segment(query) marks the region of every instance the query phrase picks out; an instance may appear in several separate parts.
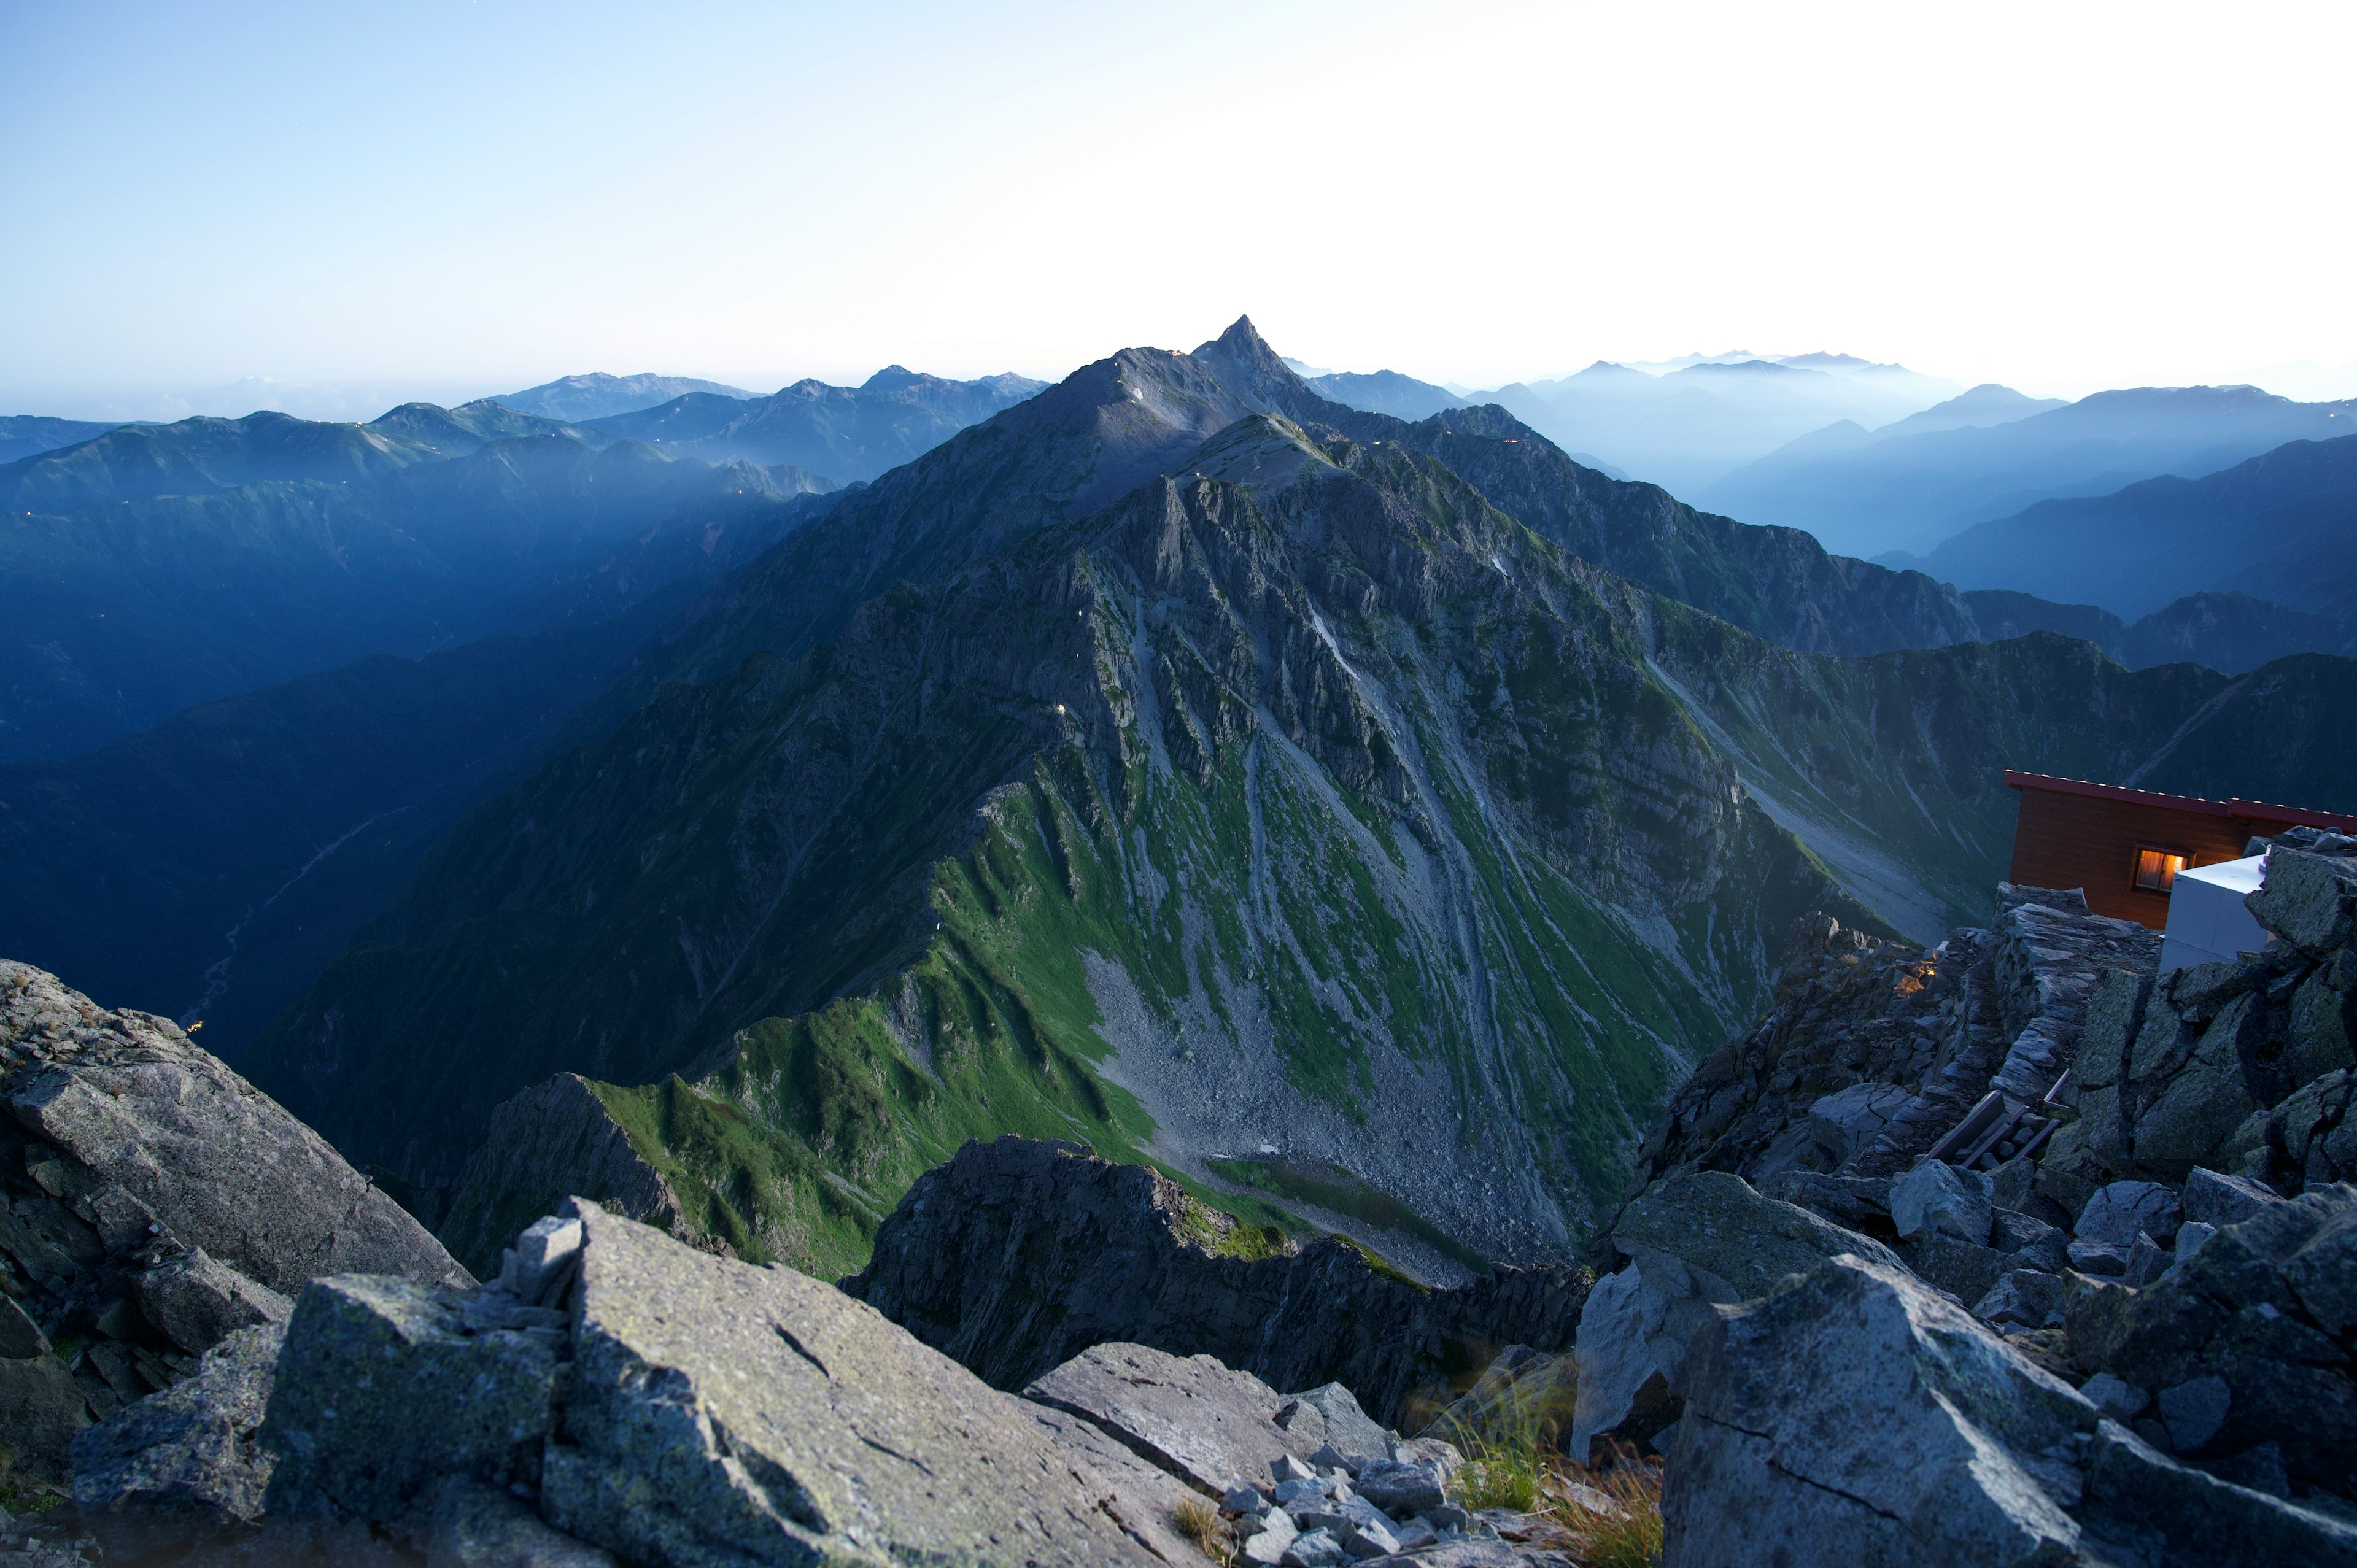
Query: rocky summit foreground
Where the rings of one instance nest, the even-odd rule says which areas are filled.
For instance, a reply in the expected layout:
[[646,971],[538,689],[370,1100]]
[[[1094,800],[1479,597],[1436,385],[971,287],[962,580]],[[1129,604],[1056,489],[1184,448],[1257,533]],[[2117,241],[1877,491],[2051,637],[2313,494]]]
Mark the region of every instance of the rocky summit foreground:
[[428,1233],[307,1128],[158,1015],[103,1010],[37,969],[1,961],[0,967],[0,1438],[18,1476],[62,1479],[76,1433],[194,1373],[199,1357],[241,1329],[285,1320],[292,1297],[313,1274],[360,1270],[425,1283],[470,1279]]
[[[2357,1204],[2347,1121],[2357,1007],[2357,841],[2298,829],[2278,837],[2251,908],[2272,940],[2239,961],[2158,974],[2153,938],[2050,889],[2002,888],[1996,919],[1927,951],[1803,919],[1766,1017],[1699,1068],[1649,1136],[1630,1196],[1595,1241],[1598,1268],[1500,1269],[1458,1290],[1427,1289],[1340,1239],[1300,1241],[1222,1215],[1161,1174],[1056,1142],[978,1141],[919,1181],[881,1229],[870,1267],[837,1286],[684,1241],[581,1198],[522,1229],[479,1286],[278,1108],[157,1020],[102,1013],[34,971],[10,971],[7,1103],[30,1133],[17,1222],[85,1226],[81,1262],[16,1293],[38,1320],[16,1364],[56,1384],[153,1361],[159,1388],[70,1438],[75,1517],[115,1562],[738,1566],[747,1563],[1253,1563],[1486,1568],[1602,1562],[1585,1526],[1652,1503],[1589,1484],[1656,1477],[1663,1568],[1776,1568],[1804,1563],[2130,1568],[2357,1563]],[[163,1285],[220,1246],[220,1292],[194,1376]],[[1536,1466],[1543,1512],[1497,1501],[1502,1465]],[[81,1328],[101,1334],[70,1369],[38,1336]]]
[[252,1328],[215,1349],[196,1379],[88,1433],[76,1446],[76,1502],[111,1555],[147,1561],[496,1563],[732,1568],[744,1563],[1139,1564],[1201,1562],[1179,1527],[1225,1509],[1253,1562],[1318,1563],[1395,1557],[1409,1547],[1453,1548],[1458,1565],[1537,1561],[1446,1496],[1461,1456],[1447,1443],[1405,1441],[1373,1424],[1339,1384],[1285,1398],[1252,1374],[1136,1345],[1099,1345],[1035,1380],[1021,1398],[994,1390],[862,1304],[792,1272],[716,1258],[578,1200],[526,1230],[496,1282],[468,1290],[361,1274],[313,1280],[285,1325]]

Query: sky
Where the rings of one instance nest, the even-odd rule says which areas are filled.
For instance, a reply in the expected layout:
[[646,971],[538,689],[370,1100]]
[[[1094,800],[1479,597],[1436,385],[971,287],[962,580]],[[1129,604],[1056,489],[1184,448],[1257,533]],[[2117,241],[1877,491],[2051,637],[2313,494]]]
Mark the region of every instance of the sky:
[[2253,378],[2259,366],[2332,366],[2357,393],[2357,213],[2346,111],[2357,5],[2327,4],[1419,5],[606,5],[415,0],[398,5],[100,4],[0,5],[0,412],[154,416],[238,400],[457,401],[585,371],[662,371],[767,391],[805,375],[856,381],[888,361],[958,377],[1010,370],[1049,378],[1131,343],[1190,348],[1247,311],[1278,349],[1315,364],[1484,386],[1689,352],[1837,350],[2045,394]]

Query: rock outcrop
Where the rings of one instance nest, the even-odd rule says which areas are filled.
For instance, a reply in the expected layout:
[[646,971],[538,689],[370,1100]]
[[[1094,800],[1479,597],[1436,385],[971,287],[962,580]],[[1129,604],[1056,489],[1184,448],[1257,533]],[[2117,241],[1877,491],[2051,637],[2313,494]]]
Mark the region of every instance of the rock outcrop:
[[1695,1348],[1687,1412],[1672,1449],[1664,1497],[1664,1568],[1732,1568],[1804,1562],[1939,1564],[2115,1563],[2248,1565],[2357,1563],[2357,1523],[2212,1477],[2161,1455],[2108,1418],[2083,1394],[2016,1353],[1973,1317],[1901,1269],[1844,1256],[1759,1303],[1714,1320]]
[[[83,1438],[76,1500],[113,1548],[154,1551],[167,1543],[268,1539],[281,1552],[386,1537],[440,1556],[469,1540],[526,1533],[588,1560],[591,1549],[644,1564],[996,1560],[1075,1564],[1155,1564],[1168,1525],[1126,1529],[1105,1471],[1140,1467],[1114,1450],[1076,1451],[1029,1412],[832,1287],[791,1273],[714,1257],[585,1202],[551,1230],[575,1242],[531,1302],[497,1284],[466,1290],[359,1274],[314,1280],[296,1301],[253,1439],[225,1466],[220,1438],[253,1409],[255,1374],[246,1363],[221,1357],[167,1405],[137,1407]],[[531,1523],[484,1500],[500,1493],[526,1503]]]
[[286,1318],[290,1297],[316,1274],[361,1269],[425,1283],[469,1280],[436,1240],[317,1135],[160,1016],[100,1008],[48,974],[19,963],[0,964],[0,1442],[29,1476],[60,1478],[78,1431],[191,1375],[199,1355],[242,1330]]
[[198,1376],[85,1434],[77,1446],[76,1501],[109,1554],[156,1563],[313,1561],[544,1565],[547,1568],[738,1568],[748,1563],[1189,1564],[1209,1529],[1257,1563],[1342,1563],[1419,1551],[1426,1565],[1560,1563],[1447,1500],[1462,1456],[1449,1443],[1384,1434],[1335,1385],[1288,1395],[1214,1359],[1102,1344],[1039,1378],[1024,1398],[996,1391],[836,1288],[791,1272],[715,1256],[578,1199],[520,1236],[496,1283],[468,1289],[351,1273],[311,1281],[286,1323],[245,1329],[209,1353]]
[[[2084,913],[2075,895],[2004,888],[1994,931],[1959,931],[1930,955],[1852,936],[1820,919],[1803,929],[1771,1015],[1697,1074],[1650,1140],[1639,1188],[1609,1238],[1635,1263],[1598,1285],[1582,1323],[1580,1428],[1669,1444],[1674,1508],[1710,1511],[1760,1541],[1802,1538],[1765,1522],[1789,1505],[1792,1531],[1841,1530],[1845,1496],[1865,1509],[1842,1551],[1898,1561],[1946,1561],[1933,1538],[1963,1517],[1930,1493],[1904,1502],[1916,1437],[1893,1428],[1845,1459],[1827,1449],[1823,1476],[1770,1407],[1810,1408],[1802,1385],[1841,1387],[1840,1366],[1869,1378],[1915,1377],[1954,1418],[1938,1442],[2009,1458],[2046,1491],[2051,1510],[1982,1466],[1993,1561],[2089,1552],[2105,1562],[2342,1561],[2348,1542],[2301,1533],[2356,1518],[2357,1203],[2344,1124],[2357,995],[2357,841],[2298,829],[2277,838],[2252,910],[2272,935],[2264,951],[2156,977],[2147,940]],[[1731,1281],[1708,1279],[1708,1256],[1771,1257],[1792,1234],[1771,1213],[1705,1212],[1680,1194],[1738,1172],[1857,1238],[1845,1256],[1754,1305],[1728,1306]],[[2056,1444],[2006,1436],[1996,1428],[2050,1401],[2055,1377],[2076,1385],[2066,1470],[2036,1477]],[[1779,1474],[1815,1488],[1773,1502],[1743,1444],[1780,1441]],[[1697,1524],[1670,1561],[1758,1561]],[[1853,1342],[1820,1367],[1807,1359],[1837,1318]],[[1899,1408],[1861,1385],[1838,1402],[1851,1413]],[[1677,1241],[1665,1263],[1630,1245],[1641,1231]],[[1868,1345],[1857,1326],[1878,1313],[1888,1332]],[[1719,1342],[1749,1370],[1704,1354]],[[1805,1303],[1846,1290],[1846,1307]]]
[[1822,914],[1803,918],[1790,935],[1770,1011],[1754,1027],[1699,1064],[1656,1123],[1640,1154],[1635,1190],[1681,1169],[1727,1169],[1768,1191],[1781,1177],[1824,1172],[1878,1180],[1907,1170],[1993,1092],[2023,1108],[2040,1102],[2070,1067],[2089,998],[2113,970],[2149,975],[2158,962],[2158,937],[2135,924],[2090,914],[2080,894],[2002,886],[1992,929],[1960,928],[1931,952],[1854,930]]
[[1630,1266],[1600,1282],[1588,1297],[1577,1330],[1578,1391],[1576,1417],[1566,1447],[1583,1463],[1598,1437],[1634,1444],[1651,1441],[1681,1413],[1684,1366],[1695,1337],[1717,1320],[1717,1307],[1757,1299],[1836,1255],[1861,1254],[1894,1269],[1899,1261],[1878,1243],[1795,1205],[1761,1197],[1739,1177],[1726,1172],[1697,1172],[1669,1179],[1626,1206],[1610,1240]]
[[1474,1378],[1508,1344],[1556,1352],[1570,1348],[1591,1277],[1580,1268],[1499,1269],[1460,1289],[1429,1289],[1375,1265],[1356,1244],[1325,1238],[1300,1248],[1209,1208],[1147,1166],[1113,1165],[1077,1144],[1009,1138],[967,1144],[953,1160],[920,1178],[879,1230],[873,1262],[844,1287],[997,1387],[1017,1389],[1094,1345],[1118,1340],[1188,1356],[1207,1355],[1287,1389],[1340,1381],[1377,1421],[1421,1423],[1405,1412],[1413,1396]]

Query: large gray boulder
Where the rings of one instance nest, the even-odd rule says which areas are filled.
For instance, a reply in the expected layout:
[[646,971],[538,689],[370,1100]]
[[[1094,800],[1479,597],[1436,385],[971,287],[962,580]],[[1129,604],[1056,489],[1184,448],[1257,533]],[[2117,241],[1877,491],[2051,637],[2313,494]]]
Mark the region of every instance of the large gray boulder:
[[835,1288],[789,1272],[714,1258],[586,1202],[567,1206],[587,1233],[574,1313],[573,1357],[560,1442],[547,1447],[540,1511],[553,1526],[636,1562],[681,1568],[752,1563],[1010,1560],[1048,1564],[1152,1564],[1158,1560],[1120,1526],[1098,1478],[1026,1413],[1025,1409]]
[[322,1512],[395,1524],[432,1507],[448,1477],[466,1477],[502,1487],[529,1478],[554,1426],[557,1369],[565,1347],[562,1316],[492,1291],[463,1292],[381,1276],[351,1275],[317,1279],[307,1287],[287,1326],[261,1444],[277,1458],[267,1506],[274,1516]]
[[2357,940],[2357,858],[2312,853],[2278,843],[2269,851],[2263,886],[2245,897],[2245,905],[2260,924],[2313,957],[2322,959]]
[[1845,1256],[1760,1303],[1722,1315],[1695,1347],[1688,1373],[1689,1402],[1665,1471],[1663,1568],[1781,1568],[1800,1563],[1873,1563],[1889,1568],[2142,1563],[2153,1568],[2244,1568],[2357,1563],[2357,1530],[2333,1517],[2197,1472],[2156,1451],[2104,1417],[2089,1399],[2017,1353],[1966,1314],[1904,1272]]
[[136,1558],[158,1548],[246,1536],[259,1527],[275,1458],[257,1444],[285,1332],[281,1325],[264,1325],[234,1332],[205,1353],[196,1376],[140,1402],[80,1436],[73,1452],[73,1498],[81,1517],[115,1558]]
[[1095,1347],[1035,1380],[1024,1391],[1025,1399],[1080,1416],[1208,1498],[1220,1498],[1237,1483],[1267,1478],[1271,1463],[1287,1454],[1307,1460],[1327,1444],[1326,1424],[1281,1426],[1276,1419],[1286,1399],[1249,1372],[1233,1371],[1208,1354],[1182,1359],[1147,1347],[1116,1344]]
[[1688,1407],[1672,1450],[1664,1494],[1664,1568],[1725,1568],[1802,1562],[1936,1564],[2070,1562],[2082,1532],[2064,1504],[2076,1499],[2075,1440],[2093,1431],[2097,1412],[2074,1390],[2016,1355],[1966,1315],[1900,1268],[1845,1256],[1758,1305],[1720,1317],[1696,1344],[1687,1380]]
[[2289,1481],[2357,1498],[2357,1388],[2348,1371],[2357,1347],[2357,1188],[2335,1185],[2257,1208],[2242,1222],[2225,1226],[2147,1289],[2132,1290],[2074,1279],[2067,1310],[2071,1355],[2083,1368],[2108,1372],[2155,1395],[2163,1415],[2153,1435],[2165,1435],[2179,1457],[2225,1464],[2269,1448]]
[[1889,1197],[1890,1216],[1901,1240],[1935,1232],[1980,1247],[1988,1243],[1994,1218],[1993,1186],[1986,1173],[1957,1169],[1940,1161],[1926,1159],[1892,1183]]
[[1899,1260],[1878,1242],[1844,1229],[1806,1209],[1761,1196],[1740,1177],[1727,1172],[1706,1171],[1669,1178],[1626,1206],[1612,1231],[1613,1245],[1622,1253],[1641,1261],[1649,1252],[1672,1256],[1690,1273],[1698,1292],[1712,1301],[1730,1303],[1759,1298],[1789,1276],[1809,1273],[1827,1258],[1847,1252],[1900,1267]]
[[1758,1299],[1792,1275],[1807,1273],[1835,1255],[1863,1255],[1894,1270],[1904,1267],[1887,1248],[1803,1208],[1764,1197],[1732,1173],[1710,1171],[1673,1176],[1627,1205],[1611,1235],[1612,1243],[1632,1264],[1596,1285],[1585,1305],[1575,1346],[1579,1390],[1567,1450],[1585,1462],[1599,1437],[1642,1444],[1665,1428],[1679,1412],[1687,1347],[1715,1317],[1714,1307]]

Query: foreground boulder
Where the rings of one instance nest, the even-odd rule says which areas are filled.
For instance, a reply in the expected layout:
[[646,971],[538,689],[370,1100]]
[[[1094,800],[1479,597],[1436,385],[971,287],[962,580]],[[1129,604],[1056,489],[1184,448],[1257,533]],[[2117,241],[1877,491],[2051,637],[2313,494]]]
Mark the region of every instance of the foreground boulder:
[[310,1283],[283,1333],[272,1377],[260,1380],[253,1358],[218,1357],[186,1388],[128,1412],[81,1439],[75,1500],[119,1553],[231,1544],[340,1557],[388,1539],[442,1561],[515,1561],[458,1554],[468,1541],[524,1541],[531,1561],[591,1563],[593,1550],[640,1565],[911,1561],[1135,1564],[1180,1560],[1167,1516],[1171,1480],[1091,1429],[992,1389],[835,1288],[790,1272],[718,1259],[583,1201],[548,1226],[530,1300],[495,1284],[468,1291],[349,1274]]
[[1323,1413],[1298,1409],[1253,1374],[1232,1370],[1209,1355],[1180,1359],[1140,1345],[1104,1345],[1092,1348],[1031,1383],[1023,1397],[1081,1417],[1207,1497],[1221,1498],[1237,1484],[1257,1478],[1286,1455],[1308,1461],[1329,1443]]
[[1858,1253],[1897,1270],[1899,1260],[1881,1245],[1798,1206],[1766,1197],[1731,1173],[1709,1171],[1673,1176],[1624,1208],[1610,1241],[1630,1265],[1598,1283],[1587,1301],[1577,1331],[1578,1394],[1567,1447],[1575,1459],[1587,1463],[1598,1438],[1641,1444],[1669,1426],[1682,1409],[1684,1367],[1695,1337],[1717,1321],[1715,1308],[1760,1298],[1794,1274],[1806,1273],[1831,1257]]
[[[290,1296],[315,1274],[362,1269],[422,1283],[469,1280],[437,1241],[309,1129],[157,1015],[102,1009],[49,975],[20,963],[0,962],[0,1247],[8,1273],[6,1299],[0,1299],[0,1440],[20,1470],[46,1479],[63,1476],[68,1446],[79,1430],[190,1375],[199,1354],[239,1330],[286,1318]],[[50,1350],[64,1337],[84,1342],[69,1365]]]
[[1508,1344],[1556,1353],[1570,1348],[1592,1276],[1583,1268],[1500,1268],[1459,1289],[1429,1289],[1374,1263],[1355,1243],[1325,1238],[1302,1247],[1209,1208],[1152,1168],[1105,1162],[1080,1144],[1007,1137],[967,1144],[952,1162],[920,1177],[880,1229],[872,1262],[844,1287],[997,1387],[1017,1389],[1099,1343],[1146,1345],[1180,1357],[1207,1354],[1285,1389],[1341,1382],[1376,1422],[1421,1424],[1408,1411],[1426,1391],[1471,1380]]
[[1760,1302],[1720,1316],[1695,1343],[1687,1377],[1688,1406],[1671,1452],[1664,1498],[1664,1568],[1727,1568],[1812,1562],[1905,1565],[2100,1563],[2245,1565],[2357,1563],[2357,1525],[2190,1469],[2152,1450],[2066,1383],[2022,1358],[1966,1313],[1900,1268],[1844,1256]]

